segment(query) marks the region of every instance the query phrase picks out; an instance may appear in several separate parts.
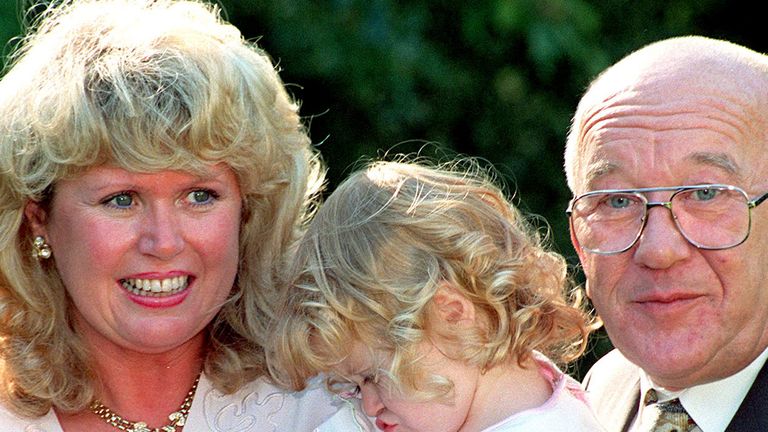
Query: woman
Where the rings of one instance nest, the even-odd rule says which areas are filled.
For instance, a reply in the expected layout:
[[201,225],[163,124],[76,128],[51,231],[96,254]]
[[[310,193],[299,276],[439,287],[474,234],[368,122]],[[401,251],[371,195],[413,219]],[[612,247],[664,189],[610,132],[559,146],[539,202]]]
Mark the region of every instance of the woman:
[[46,10],[33,33],[23,40],[0,84],[0,380],[0,430],[91,431],[307,431],[324,424],[331,430],[356,430],[355,412],[319,387],[293,394],[283,392],[266,381],[262,345],[272,292],[278,286],[282,267],[322,182],[322,172],[296,110],[267,56],[219,18],[216,8],[193,1],[151,0],[79,0]]

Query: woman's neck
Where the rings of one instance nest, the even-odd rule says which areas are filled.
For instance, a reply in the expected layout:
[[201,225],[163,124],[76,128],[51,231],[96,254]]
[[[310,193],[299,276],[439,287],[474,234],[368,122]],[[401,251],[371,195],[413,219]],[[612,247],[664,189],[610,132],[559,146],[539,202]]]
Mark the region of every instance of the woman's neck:
[[[130,421],[144,421],[151,427],[161,427],[169,423],[168,415],[178,410],[193,384],[201,372],[205,339],[205,335],[201,332],[191,339],[172,349],[159,353],[146,353],[129,350],[107,341],[97,341],[92,337],[84,336],[85,344],[91,354],[91,361],[98,380],[96,391],[96,396],[102,404],[123,418]],[[92,425],[94,419],[105,425],[104,421],[88,410],[74,414],[57,413],[62,425],[74,421],[74,425],[83,426],[83,420]],[[96,430],[82,428],[78,429],[72,426],[70,430]]]

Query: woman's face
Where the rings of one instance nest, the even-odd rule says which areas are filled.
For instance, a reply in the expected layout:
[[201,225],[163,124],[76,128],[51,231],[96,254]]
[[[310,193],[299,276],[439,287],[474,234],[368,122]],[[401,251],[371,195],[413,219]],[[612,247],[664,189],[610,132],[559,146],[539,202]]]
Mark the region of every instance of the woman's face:
[[47,211],[35,203],[28,204],[26,214],[35,235],[43,235],[52,250],[56,267],[75,306],[75,323],[87,342],[102,344],[105,340],[122,348],[145,353],[160,353],[180,346],[198,335],[219,310],[232,288],[238,268],[238,246],[241,211],[241,196],[236,176],[227,166],[220,164],[211,167],[205,177],[171,170],[152,173],[136,173],[109,165],[92,168],[74,178],[56,183],[53,199]]

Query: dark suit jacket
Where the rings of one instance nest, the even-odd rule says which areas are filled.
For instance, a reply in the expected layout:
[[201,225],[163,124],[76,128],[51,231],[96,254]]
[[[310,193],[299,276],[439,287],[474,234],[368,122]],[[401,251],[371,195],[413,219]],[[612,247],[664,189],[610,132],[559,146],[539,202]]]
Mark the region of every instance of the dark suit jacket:
[[[596,363],[589,372],[584,381],[587,392],[598,419],[602,421],[608,432],[622,432],[628,430],[637,412],[640,394],[639,368],[624,357],[615,349]],[[761,432],[768,431],[768,361],[758,374],[751,388],[725,432]]]

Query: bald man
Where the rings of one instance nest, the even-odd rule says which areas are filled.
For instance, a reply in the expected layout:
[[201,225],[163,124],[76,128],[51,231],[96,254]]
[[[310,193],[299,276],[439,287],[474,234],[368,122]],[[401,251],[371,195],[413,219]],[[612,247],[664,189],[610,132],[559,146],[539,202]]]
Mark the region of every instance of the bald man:
[[657,42],[634,52],[603,72],[591,85],[578,106],[566,147],[565,165],[569,186],[574,196],[568,207],[572,240],[587,278],[587,291],[616,349],[598,362],[584,380],[595,409],[609,431],[677,431],[681,432],[768,431],[768,309],[768,205],[762,204],[768,197],[768,57],[729,42],[698,37],[681,37]]

